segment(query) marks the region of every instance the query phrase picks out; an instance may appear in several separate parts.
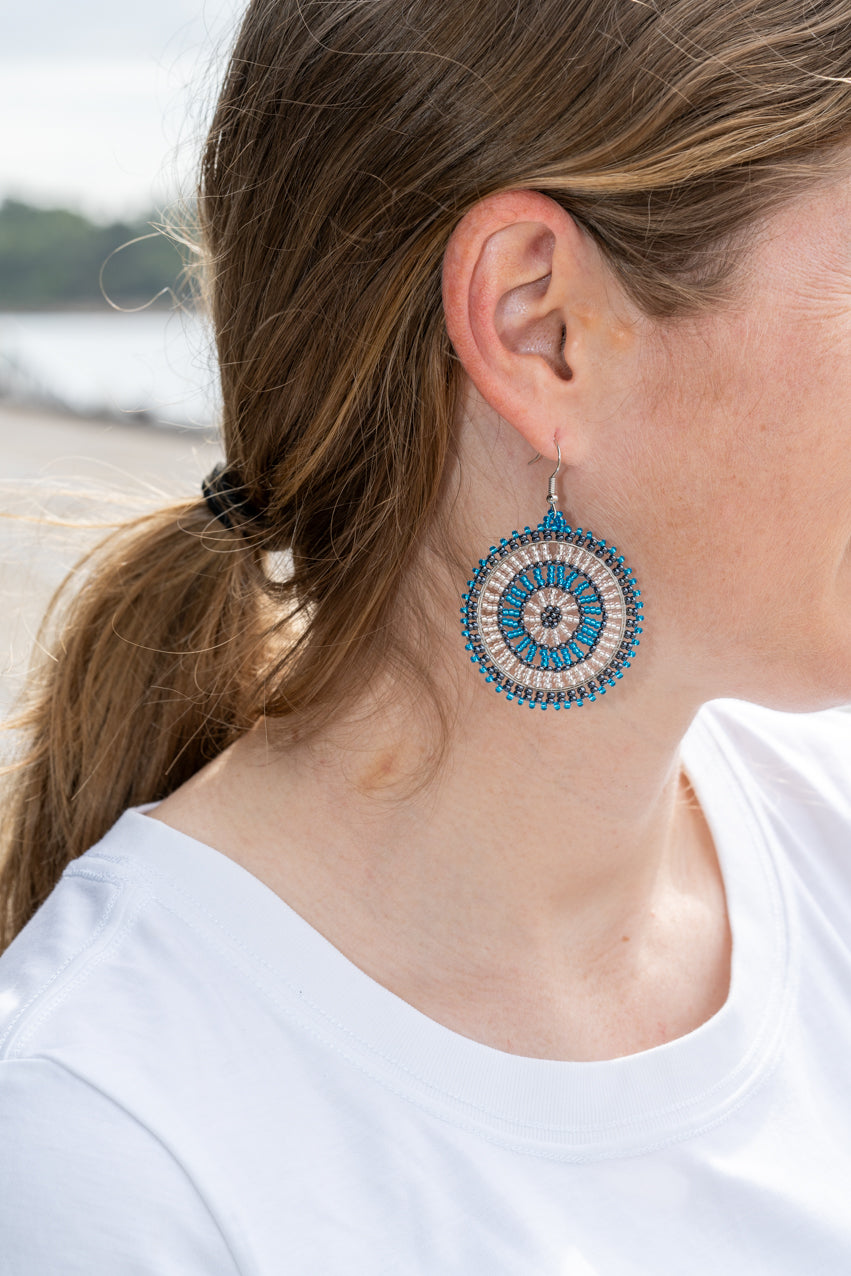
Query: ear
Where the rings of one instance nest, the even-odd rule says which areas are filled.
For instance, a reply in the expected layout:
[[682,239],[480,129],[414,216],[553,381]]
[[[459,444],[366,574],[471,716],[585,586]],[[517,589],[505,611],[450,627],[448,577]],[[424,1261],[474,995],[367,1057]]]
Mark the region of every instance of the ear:
[[602,357],[599,345],[606,328],[603,322],[608,305],[607,269],[595,244],[559,204],[536,191],[509,191],[486,197],[472,208],[453,231],[444,256],[442,286],[447,332],[458,357],[477,390],[497,413],[516,428],[536,451],[555,461],[557,435],[564,464],[572,464],[583,450],[582,423],[598,390],[593,371]]

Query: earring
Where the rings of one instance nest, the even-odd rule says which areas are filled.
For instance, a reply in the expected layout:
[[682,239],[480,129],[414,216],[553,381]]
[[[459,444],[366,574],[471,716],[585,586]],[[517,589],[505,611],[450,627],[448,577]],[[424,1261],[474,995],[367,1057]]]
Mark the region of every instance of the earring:
[[555,480],[561,466],[560,449],[557,441],[558,464],[548,483],[548,511],[537,527],[501,539],[478,564],[463,596],[461,623],[471,660],[507,700],[557,710],[595,700],[622,678],[638,647],[643,606],[632,570],[626,566],[617,549],[580,528],[572,529],[556,506]]

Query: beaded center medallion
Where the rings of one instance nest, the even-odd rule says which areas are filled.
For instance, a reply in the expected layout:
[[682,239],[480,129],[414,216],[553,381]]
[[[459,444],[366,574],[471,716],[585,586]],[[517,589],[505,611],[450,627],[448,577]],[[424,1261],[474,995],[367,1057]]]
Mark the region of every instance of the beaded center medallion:
[[581,529],[571,529],[560,511],[551,508],[538,526],[502,539],[479,564],[463,597],[460,620],[472,661],[506,699],[541,707],[559,709],[595,700],[624,675],[639,644],[642,604],[633,574],[616,550]]

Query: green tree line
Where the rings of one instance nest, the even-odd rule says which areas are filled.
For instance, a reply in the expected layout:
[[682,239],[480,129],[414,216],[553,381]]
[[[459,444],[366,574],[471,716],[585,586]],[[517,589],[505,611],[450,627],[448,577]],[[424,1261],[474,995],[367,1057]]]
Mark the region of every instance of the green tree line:
[[[154,232],[157,217],[131,222],[96,223],[81,214],[64,209],[43,209],[10,198],[0,205],[0,310],[105,307],[104,292],[114,305],[130,308],[151,302],[163,290],[172,290],[186,300],[187,290],[181,275],[184,264],[183,251],[166,234]],[[173,293],[167,291],[153,304],[174,305]]]

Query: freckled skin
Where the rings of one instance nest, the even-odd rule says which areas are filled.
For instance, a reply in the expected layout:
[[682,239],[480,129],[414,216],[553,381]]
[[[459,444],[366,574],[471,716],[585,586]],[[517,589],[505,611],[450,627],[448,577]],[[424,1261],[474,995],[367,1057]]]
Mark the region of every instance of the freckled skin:
[[851,177],[800,199],[776,216],[749,256],[747,284],[736,301],[707,315],[662,325],[647,341],[634,328],[632,348],[608,325],[609,340],[635,360],[634,379],[619,403],[604,403],[606,445],[570,476],[575,502],[591,525],[605,526],[606,511],[624,511],[618,534],[638,575],[647,582],[646,612],[662,630],[673,677],[690,676],[706,696],[737,695],[788,709],[813,709],[851,701],[851,629],[845,621],[851,607],[851,294]]

